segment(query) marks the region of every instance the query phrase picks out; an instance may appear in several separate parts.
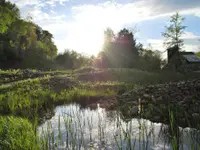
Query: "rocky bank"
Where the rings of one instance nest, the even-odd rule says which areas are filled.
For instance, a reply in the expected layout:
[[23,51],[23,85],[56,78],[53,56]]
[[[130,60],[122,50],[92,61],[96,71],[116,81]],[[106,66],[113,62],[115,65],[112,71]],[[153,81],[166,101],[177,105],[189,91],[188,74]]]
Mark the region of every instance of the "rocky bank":
[[178,123],[182,127],[190,126],[191,127],[200,128],[200,79],[194,79],[196,80],[185,81],[173,83],[165,84],[153,85],[138,89],[135,89],[131,91],[125,92],[118,96],[118,101],[121,107],[122,114],[128,118],[135,117],[140,117],[148,119],[155,122],[161,122],[168,123],[171,121]]

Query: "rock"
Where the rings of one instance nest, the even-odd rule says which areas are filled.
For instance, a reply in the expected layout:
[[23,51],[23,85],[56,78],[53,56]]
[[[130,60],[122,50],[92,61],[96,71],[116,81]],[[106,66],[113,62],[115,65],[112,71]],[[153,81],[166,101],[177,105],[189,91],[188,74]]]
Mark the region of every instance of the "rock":
[[138,110],[139,112],[138,106],[133,106],[130,111],[130,115],[133,116],[137,116],[138,114]]
[[193,113],[192,116],[194,120],[199,121],[200,121],[200,115],[197,113]]
[[156,98],[152,99],[153,104],[154,103],[158,102],[157,101]]
[[[147,86],[143,88],[132,90],[122,94],[120,97],[121,105],[126,104],[126,107],[124,107],[123,111],[130,111],[131,115],[133,116],[138,115],[138,101],[139,97],[141,99],[140,103],[142,104],[142,111],[145,112],[144,117],[151,120],[158,120],[166,118],[165,120],[167,121],[169,117],[169,107],[167,106],[171,105],[172,109],[176,114],[175,115],[176,119],[180,119],[185,117],[185,112],[187,112],[187,114],[189,122],[193,120],[200,120],[200,108],[199,110],[200,102],[200,98],[199,100],[200,94],[200,79],[196,79],[194,80],[164,84],[155,85]],[[153,106],[149,110],[149,104]],[[197,88],[195,87],[199,87],[199,89]],[[148,112],[149,114],[145,113]],[[188,117],[191,116],[193,117]]]
[[124,94],[126,91],[125,89],[122,89],[118,91],[117,94],[120,95]]
[[152,97],[148,94],[144,94],[143,97],[149,99],[147,98],[151,98]]
[[153,120],[158,121],[160,121],[160,116],[155,116],[154,115]]
[[185,101],[181,101],[177,103],[179,106],[185,106],[182,104],[185,104]]

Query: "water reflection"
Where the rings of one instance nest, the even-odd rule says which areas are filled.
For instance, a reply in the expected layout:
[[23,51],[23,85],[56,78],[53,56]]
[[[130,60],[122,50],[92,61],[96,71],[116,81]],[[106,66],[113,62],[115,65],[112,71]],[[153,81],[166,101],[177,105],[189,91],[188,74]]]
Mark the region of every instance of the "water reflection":
[[49,149],[105,149],[107,150],[120,149],[124,150],[129,149],[136,149],[159,150],[184,149],[187,150],[193,149],[195,150],[200,148],[200,132],[194,129],[187,128],[183,129],[179,127],[172,127],[159,123],[154,123],[148,120],[142,119],[133,119],[129,121],[125,121],[122,119],[117,111],[106,111],[98,106],[96,110],[86,109],[81,109],[80,105],[72,104],[65,106],[60,106],[55,109],[55,116],[49,121],[47,121],[39,127],[38,132],[44,135],[44,131],[47,135],[46,139],[48,139]]

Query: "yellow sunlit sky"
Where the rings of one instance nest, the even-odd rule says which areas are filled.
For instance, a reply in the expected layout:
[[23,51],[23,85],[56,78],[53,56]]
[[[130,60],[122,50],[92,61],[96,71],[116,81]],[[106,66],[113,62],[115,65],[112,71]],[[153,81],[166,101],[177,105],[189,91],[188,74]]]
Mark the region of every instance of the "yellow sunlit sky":
[[60,53],[67,49],[72,49],[84,54],[97,55],[100,50],[103,43],[104,31],[108,26],[113,29],[115,33],[125,27],[131,29],[136,28],[137,32],[136,37],[137,41],[142,43],[145,46],[151,44],[152,48],[156,50],[164,51],[163,42],[163,38],[160,33],[165,31],[164,26],[168,25],[170,16],[178,10],[182,16],[186,18],[185,24],[187,27],[186,32],[183,38],[185,42],[185,51],[198,51],[200,46],[198,39],[200,39],[200,29],[198,24],[200,24],[200,0],[194,0],[190,1],[184,0],[132,0],[59,0],[9,0],[15,3],[21,10],[22,17],[26,17],[30,15],[35,23],[39,24],[42,28],[51,32],[54,36],[54,41]]

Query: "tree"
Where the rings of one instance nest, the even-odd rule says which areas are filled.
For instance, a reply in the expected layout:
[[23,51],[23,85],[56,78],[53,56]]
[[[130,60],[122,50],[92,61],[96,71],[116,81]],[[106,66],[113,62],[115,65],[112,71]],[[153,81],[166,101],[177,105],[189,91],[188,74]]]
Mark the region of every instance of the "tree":
[[200,57],[200,52],[197,52],[196,55]]
[[56,62],[58,66],[63,68],[72,69],[83,67],[91,65],[92,61],[92,56],[91,58],[84,55],[76,52],[77,51],[67,49],[64,53],[60,54],[56,57]]
[[163,35],[165,39],[164,41],[164,45],[168,48],[176,47],[179,51],[183,45],[184,44],[182,39],[181,38],[182,34],[183,36],[184,30],[186,27],[187,26],[183,26],[182,23],[184,22],[184,18],[180,16],[180,15],[177,11],[177,13],[171,16],[170,24],[171,23],[169,26],[166,26],[166,31],[163,33],[161,34]]
[[9,27],[15,20],[20,18],[20,14],[19,10],[16,6],[16,5],[11,3],[4,0],[0,2],[0,34],[2,34],[6,33]]
[[45,66],[50,66],[57,54],[57,48],[53,41],[53,35],[49,32],[43,29],[37,25],[33,23],[31,19],[24,19],[20,18],[20,12],[16,5],[9,2],[5,0],[1,0],[0,3],[0,67],[5,68],[16,68],[33,67],[35,68]]
[[151,71],[159,70],[161,68],[162,62],[161,55],[160,51],[154,51],[149,48],[147,49],[143,49],[142,53],[140,57],[139,65],[139,69]]
[[36,33],[34,24],[30,23],[32,22],[27,22],[21,19],[15,21],[10,28],[8,32],[8,34],[10,38],[10,42],[11,46],[17,50],[18,51],[17,54],[20,59],[24,57],[23,54],[25,52],[31,49],[35,49],[36,37]]
[[114,36],[114,32],[111,28],[107,28],[104,32],[104,43],[111,42],[115,35]]
[[134,67],[136,63],[138,58],[139,52],[141,50],[142,46],[141,44],[136,45],[136,40],[134,36],[133,32],[128,29],[124,28],[121,30],[120,30],[115,36],[113,30],[109,28],[104,32],[105,38],[103,48],[103,52],[100,52],[101,56],[101,60],[103,61],[104,67],[126,67],[131,68],[129,67]]

